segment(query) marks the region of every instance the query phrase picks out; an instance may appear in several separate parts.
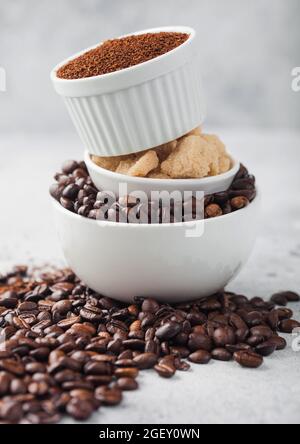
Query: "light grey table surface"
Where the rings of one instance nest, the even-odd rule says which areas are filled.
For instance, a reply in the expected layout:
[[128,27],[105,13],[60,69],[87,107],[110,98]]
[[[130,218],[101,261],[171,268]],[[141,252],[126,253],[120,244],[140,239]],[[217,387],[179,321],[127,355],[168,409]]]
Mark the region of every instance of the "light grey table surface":
[[[257,371],[242,369],[235,363],[213,363],[202,367],[194,366],[189,373],[180,373],[171,381],[160,379],[151,371],[143,373],[139,379],[141,390],[126,394],[123,404],[119,408],[102,409],[92,417],[91,422],[101,424],[126,423],[171,423],[198,424],[221,423],[300,423],[300,353],[294,352],[290,343],[298,337],[290,337],[288,348],[266,360],[264,366]],[[300,287],[300,133],[284,131],[262,131],[254,130],[227,130],[219,131],[231,152],[242,161],[256,174],[259,190],[263,197],[263,214],[260,234],[251,258],[242,272],[229,286],[230,290],[249,295],[267,297],[275,291],[289,289],[299,291]],[[55,231],[47,190],[53,174],[59,167],[61,162],[68,158],[80,158],[82,149],[76,135],[32,135],[18,134],[11,136],[1,134],[0,139],[0,272],[17,263],[30,263],[40,265],[44,263],[62,264],[63,260]],[[293,307],[300,320],[300,303]]]

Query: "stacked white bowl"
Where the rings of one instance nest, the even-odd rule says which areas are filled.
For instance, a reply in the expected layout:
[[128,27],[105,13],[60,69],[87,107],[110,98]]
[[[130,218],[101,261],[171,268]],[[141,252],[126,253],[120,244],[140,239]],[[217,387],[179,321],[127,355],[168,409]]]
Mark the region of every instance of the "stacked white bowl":
[[[85,50],[60,63],[51,73],[51,79],[58,94],[62,96],[85,149],[85,160],[91,176],[97,188],[117,192],[121,181],[127,184],[129,194],[133,191],[188,191],[219,192],[228,189],[240,166],[238,162],[233,159],[231,171],[221,175],[202,179],[180,180],[169,180],[134,178],[105,170],[94,164],[89,156],[118,156],[134,153],[162,145],[179,138],[201,125],[205,118],[205,103],[199,70],[200,62],[196,31],[190,27],[175,26],[144,30],[133,34],[165,32],[177,32],[189,34],[187,41],[170,52],[146,62],[115,72],[98,76],[73,80],[58,78],[57,71],[65,64],[99,45]],[[244,264],[252,248],[257,226],[257,201],[247,209],[212,220],[202,220],[191,223],[160,225],[134,225],[85,219],[64,209],[55,201],[54,205],[59,233],[67,261],[76,274],[93,289],[107,296],[122,300],[130,301],[136,296],[153,296],[165,301],[175,301],[203,297],[222,289]]]

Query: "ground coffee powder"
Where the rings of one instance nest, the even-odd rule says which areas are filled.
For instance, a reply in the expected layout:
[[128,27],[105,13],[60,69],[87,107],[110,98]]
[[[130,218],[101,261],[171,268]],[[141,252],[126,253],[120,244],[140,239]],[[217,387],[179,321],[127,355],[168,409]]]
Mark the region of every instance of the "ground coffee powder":
[[188,39],[189,35],[184,33],[168,32],[161,32],[159,33],[150,33],[130,36],[119,39],[108,40],[98,47],[69,62],[58,70],[57,75],[59,78],[70,79],[75,79],[91,77],[105,74],[117,71],[145,62],[162,55],[174,49],[182,44]]

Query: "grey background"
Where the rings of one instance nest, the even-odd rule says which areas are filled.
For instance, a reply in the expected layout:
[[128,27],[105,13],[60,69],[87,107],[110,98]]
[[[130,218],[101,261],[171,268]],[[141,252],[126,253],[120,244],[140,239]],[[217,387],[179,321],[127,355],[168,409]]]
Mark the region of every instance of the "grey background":
[[291,69],[300,65],[300,28],[299,24],[300,10],[299,0],[185,0],[0,0],[0,63],[7,71],[7,94],[0,94],[0,131],[73,131],[72,125],[59,98],[52,89],[49,79],[49,73],[53,66],[68,56],[103,39],[146,28],[172,24],[185,24],[193,26],[199,31],[201,43],[199,49],[202,61],[201,65],[208,105],[208,124],[221,126],[300,127],[300,95],[291,91]]

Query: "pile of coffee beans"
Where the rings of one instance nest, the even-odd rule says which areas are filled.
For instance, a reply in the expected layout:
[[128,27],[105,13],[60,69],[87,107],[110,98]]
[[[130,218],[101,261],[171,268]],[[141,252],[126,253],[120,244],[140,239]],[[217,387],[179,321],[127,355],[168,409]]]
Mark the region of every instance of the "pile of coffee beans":
[[65,79],[76,79],[96,76],[118,71],[148,61],[164,54],[176,48],[182,44],[188,39],[189,35],[185,33],[169,32],[160,32],[158,33],[149,33],[138,35],[133,35],[118,39],[108,40],[96,48],[91,50],[69,62],[57,71],[57,77]]
[[286,340],[279,336],[279,332],[292,333],[294,329],[300,327],[300,323],[292,319],[294,313],[284,305],[289,301],[299,301],[299,294],[288,292],[274,295],[269,303],[258,297],[250,300],[244,296],[226,292],[222,292],[203,300],[173,305],[159,303],[154,299],[136,298],[130,306],[108,299],[86,287],[70,270],[57,270],[30,274],[25,267],[18,267],[12,272],[0,277],[0,423],[56,423],[66,414],[78,420],[86,420],[96,410],[103,406],[114,406],[122,402],[123,392],[137,389],[139,371],[152,368],[163,378],[171,378],[178,371],[190,370],[190,363],[206,364],[212,360],[221,361],[234,360],[243,367],[256,368],[261,366],[265,357],[286,347]]
[[[157,202],[151,201],[143,202],[133,196],[125,196],[117,198],[108,192],[97,190],[88,173],[85,163],[71,160],[64,163],[61,171],[55,175],[56,183],[51,186],[50,193],[65,209],[91,219],[128,223],[145,223],[186,222],[206,218],[212,218],[224,215],[242,209],[256,198],[255,176],[249,174],[248,170],[242,164],[231,186],[227,191],[206,196],[203,202],[197,201],[196,197],[191,197],[191,201],[171,202],[169,207],[164,206],[162,199]],[[198,210],[204,207],[204,213]]]

